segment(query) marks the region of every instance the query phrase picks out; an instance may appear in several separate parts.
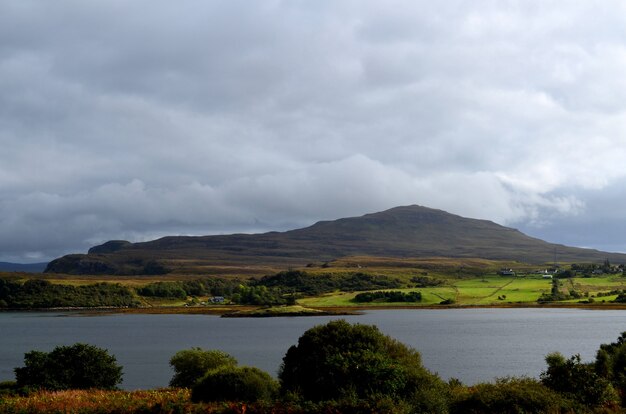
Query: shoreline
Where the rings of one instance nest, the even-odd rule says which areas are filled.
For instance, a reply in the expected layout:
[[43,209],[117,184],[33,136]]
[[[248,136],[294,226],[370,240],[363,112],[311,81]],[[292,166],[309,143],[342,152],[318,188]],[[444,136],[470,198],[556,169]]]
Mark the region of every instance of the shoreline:
[[109,314],[165,314],[218,315],[226,317],[271,317],[286,316],[295,317],[339,315],[358,315],[365,311],[388,310],[425,310],[478,309],[564,309],[607,310],[626,310],[626,304],[608,303],[579,304],[575,303],[517,303],[513,304],[481,305],[428,305],[420,306],[396,305],[364,306],[360,305],[350,306],[332,306],[324,307],[306,306],[313,311],[304,313],[288,312],[271,314],[262,312],[266,308],[255,306],[244,306],[240,305],[213,307],[187,307],[173,306],[126,308],[105,307],[97,308],[73,307],[16,309],[0,309],[2,313],[23,312],[68,312],[88,316],[93,316]]

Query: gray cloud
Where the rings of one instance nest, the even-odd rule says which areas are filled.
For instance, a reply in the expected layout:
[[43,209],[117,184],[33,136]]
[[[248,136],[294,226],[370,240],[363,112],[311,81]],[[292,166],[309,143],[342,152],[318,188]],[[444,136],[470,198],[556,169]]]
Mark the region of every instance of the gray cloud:
[[[622,161],[626,154],[626,31],[626,7],[619,0],[564,5],[551,2],[447,2],[443,5],[423,1],[335,2],[158,1],[61,1],[53,3],[26,0],[0,4],[0,260],[26,261],[44,260],[114,238],[143,240],[168,234],[201,234],[284,229],[307,225],[317,220],[356,215],[404,204],[421,204],[517,227],[552,241],[626,251],[620,235],[605,223],[626,223],[626,214],[617,208],[626,198],[619,190],[626,179]],[[611,200],[599,210],[597,199]]]

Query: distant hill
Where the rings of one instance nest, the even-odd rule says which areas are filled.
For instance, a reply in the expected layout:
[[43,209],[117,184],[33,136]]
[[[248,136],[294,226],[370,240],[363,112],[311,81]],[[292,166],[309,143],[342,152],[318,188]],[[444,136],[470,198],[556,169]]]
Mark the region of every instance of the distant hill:
[[37,263],[25,264],[5,262],[0,262],[0,271],[9,272],[19,272],[40,273],[44,271],[48,263]]
[[540,264],[554,261],[555,253],[559,261],[574,262],[601,262],[607,258],[613,263],[626,263],[626,254],[610,253],[549,243],[526,235],[517,230],[499,225],[490,221],[466,218],[439,210],[414,205],[394,208],[382,212],[330,221],[321,221],[309,227],[283,232],[272,232],[260,234],[237,234],[193,237],[185,236],[171,236],[148,242],[134,243],[118,240],[94,247],[86,254],[67,255],[49,263],[45,272],[83,274],[161,274],[167,272],[183,273],[191,271],[202,273],[203,267],[256,265],[263,264],[282,267],[301,265],[311,262],[323,262],[347,256],[416,257],[432,257],[479,258],[517,261]]

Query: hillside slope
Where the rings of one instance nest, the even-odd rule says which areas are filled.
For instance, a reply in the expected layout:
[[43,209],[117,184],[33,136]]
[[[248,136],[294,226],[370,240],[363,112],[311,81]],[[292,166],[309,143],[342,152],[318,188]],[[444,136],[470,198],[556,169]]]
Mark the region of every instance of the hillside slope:
[[578,262],[598,262],[608,258],[613,262],[626,263],[626,255],[552,244],[526,235],[514,229],[502,226],[490,221],[465,218],[439,210],[414,205],[401,207],[358,217],[319,222],[309,227],[283,232],[278,232],[191,237],[187,236],[171,236],[148,242],[132,243],[116,240],[91,248],[88,254],[70,255],[54,260],[48,266],[45,272],[85,274],[158,274],[168,271],[184,272],[187,267],[197,271],[208,265],[240,266],[264,264],[283,267],[330,260],[347,256],[424,257],[477,257],[489,259],[515,260],[528,263],[544,263],[553,261],[556,253],[559,261]]

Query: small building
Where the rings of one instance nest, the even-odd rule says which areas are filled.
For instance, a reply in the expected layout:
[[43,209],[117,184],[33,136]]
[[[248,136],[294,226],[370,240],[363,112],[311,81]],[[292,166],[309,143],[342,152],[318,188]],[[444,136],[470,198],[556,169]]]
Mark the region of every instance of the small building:
[[211,303],[216,304],[224,303],[225,299],[223,296],[213,296],[215,297],[211,297],[209,300]]
[[503,269],[505,268],[501,269],[500,268],[499,275],[504,276],[514,276],[516,275],[513,269]]

